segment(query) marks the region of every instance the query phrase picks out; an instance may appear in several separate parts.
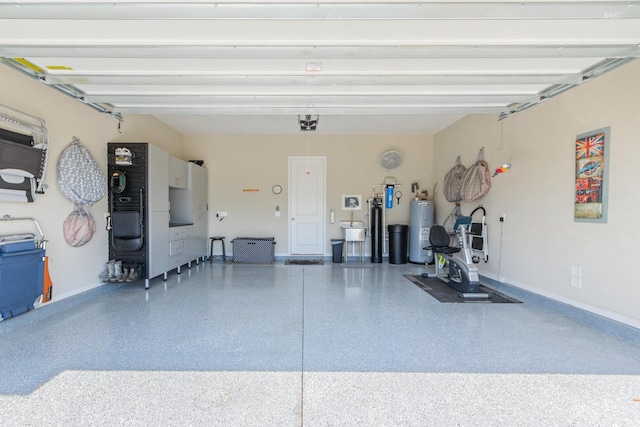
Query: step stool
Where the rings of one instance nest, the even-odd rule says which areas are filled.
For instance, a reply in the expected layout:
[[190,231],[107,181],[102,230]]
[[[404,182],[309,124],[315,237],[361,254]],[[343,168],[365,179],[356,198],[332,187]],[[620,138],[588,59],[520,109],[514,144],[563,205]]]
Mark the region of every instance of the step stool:
[[210,255],[209,260],[211,263],[213,256],[214,242],[219,241],[221,242],[222,246],[222,257],[224,262],[227,262],[226,261],[225,240],[224,242],[225,237],[221,236],[213,236],[215,237],[210,237]]

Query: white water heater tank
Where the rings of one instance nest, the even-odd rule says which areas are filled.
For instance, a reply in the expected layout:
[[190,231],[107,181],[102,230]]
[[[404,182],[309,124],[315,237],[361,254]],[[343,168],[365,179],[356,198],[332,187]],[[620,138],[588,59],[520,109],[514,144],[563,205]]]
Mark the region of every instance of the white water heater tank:
[[409,261],[413,263],[419,263],[421,264],[433,262],[433,254],[431,250],[423,248],[430,246],[429,238],[430,230],[434,223],[434,206],[432,201],[422,200],[412,200],[410,206],[409,246]]

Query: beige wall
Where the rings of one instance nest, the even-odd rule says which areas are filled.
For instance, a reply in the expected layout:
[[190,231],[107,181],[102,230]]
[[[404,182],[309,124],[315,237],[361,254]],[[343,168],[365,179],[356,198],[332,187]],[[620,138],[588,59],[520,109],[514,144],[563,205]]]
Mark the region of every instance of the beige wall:
[[[342,237],[339,220],[349,220],[351,211],[341,211],[341,196],[345,194],[362,194],[363,202],[372,195],[372,184],[383,184],[385,176],[394,176],[399,184],[398,189],[404,193],[400,204],[387,211],[387,223],[409,223],[410,184],[417,181],[421,188],[431,190],[434,184],[431,155],[433,148],[432,138],[423,136],[326,136],[300,133],[299,135],[205,136],[187,135],[183,141],[185,159],[203,159],[208,172],[209,180],[209,230],[212,235],[226,235],[227,245],[234,237],[276,237],[276,255],[289,255],[288,240],[288,156],[318,156],[326,158],[327,192],[327,243],[324,254],[330,254],[330,239]],[[391,149],[399,150],[405,157],[402,165],[391,171],[380,166],[379,159],[382,154]],[[270,190],[275,183],[283,186],[283,193],[275,196]],[[219,211],[226,211],[230,215],[221,222],[214,215]],[[354,219],[363,221],[366,207],[363,211],[354,211]],[[329,224],[331,208],[336,212],[336,224]],[[282,214],[279,218],[274,217],[276,205],[280,207]],[[243,192],[243,189],[258,189],[258,192]]]
[[[640,282],[634,271],[638,261],[636,245],[638,241],[637,213],[640,208],[636,161],[640,156],[640,77],[640,61],[636,61],[499,122],[495,116],[468,116],[436,135],[434,141],[435,179],[442,183],[445,174],[453,165],[457,155],[461,155],[465,167],[472,164],[480,147],[485,146],[485,157],[493,168],[508,160],[513,164],[512,171],[493,178],[490,193],[474,203],[461,205],[463,213],[468,214],[481,203],[487,209],[488,218],[490,254],[489,264],[479,264],[481,274],[534,291],[639,327]],[[574,140],[577,135],[607,126],[611,127],[608,224],[598,224],[573,222],[574,179]],[[437,199],[437,218],[441,223],[454,207],[439,193]],[[582,267],[582,288],[578,289],[571,286],[571,265]],[[498,218],[504,212],[507,220],[501,226]]]
[[[57,182],[56,166],[61,153],[76,136],[90,152],[106,174],[106,143],[112,141],[148,141],[174,152],[181,152],[181,135],[152,117],[126,117],[119,134],[117,120],[80,103],[63,94],[5,66],[0,66],[0,103],[45,119],[50,139],[49,164],[47,171],[47,181],[49,188],[32,203],[0,202],[0,216],[31,217],[39,222],[48,241],[47,246],[50,274],[54,283],[53,300],[66,297],[99,285],[98,275],[103,269],[108,256],[107,233],[105,229],[104,213],[107,209],[107,196],[88,209],[96,219],[97,230],[91,241],[79,248],[70,247],[63,238],[62,225],[67,216],[73,211],[75,205],[60,192]],[[29,223],[9,222],[0,224],[2,234],[23,231],[31,231]],[[21,226],[26,226],[28,230],[16,230]]]

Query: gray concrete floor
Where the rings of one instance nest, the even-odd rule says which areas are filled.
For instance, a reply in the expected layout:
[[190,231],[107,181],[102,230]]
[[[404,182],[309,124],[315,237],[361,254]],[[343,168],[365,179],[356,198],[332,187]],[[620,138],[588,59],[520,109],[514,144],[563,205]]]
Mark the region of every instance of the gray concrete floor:
[[520,304],[441,304],[402,275],[422,273],[423,266],[378,264],[370,268],[345,268],[339,264],[309,265],[240,266],[214,261],[182,268],[182,274],[171,273],[167,282],[154,278],[148,291],[141,283],[108,285],[0,322],[0,422],[5,425],[75,425],[374,426],[517,426],[640,426],[640,331],[588,315],[564,312],[534,296],[508,287],[499,290],[524,302]]

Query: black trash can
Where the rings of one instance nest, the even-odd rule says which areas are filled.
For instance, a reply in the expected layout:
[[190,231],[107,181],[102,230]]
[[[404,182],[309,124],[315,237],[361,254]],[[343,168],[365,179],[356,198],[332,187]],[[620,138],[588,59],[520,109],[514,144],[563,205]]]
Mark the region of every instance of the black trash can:
[[342,263],[343,261],[343,249],[345,240],[343,239],[331,239],[332,247],[332,262],[335,263]]
[[389,264],[406,264],[408,256],[408,234],[409,226],[404,224],[394,224],[388,225],[389,241]]

